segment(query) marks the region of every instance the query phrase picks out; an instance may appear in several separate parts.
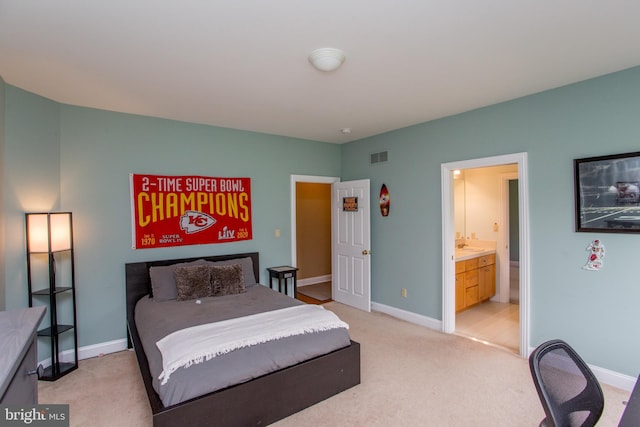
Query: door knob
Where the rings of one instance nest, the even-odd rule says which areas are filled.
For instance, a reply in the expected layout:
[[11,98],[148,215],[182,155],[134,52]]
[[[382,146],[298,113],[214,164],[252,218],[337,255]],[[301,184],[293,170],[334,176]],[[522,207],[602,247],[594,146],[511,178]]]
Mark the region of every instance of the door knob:
[[362,255],[367,255],[371,254],[371,251],[370,250],[366,250],[366,249],[362,251]]
[[29,375],[37,375],[37,377],[39,380],[42,376],[44,372],[44,369],[42,364],[38,364],[37,368],[35,370],[27,371],[26,374]]

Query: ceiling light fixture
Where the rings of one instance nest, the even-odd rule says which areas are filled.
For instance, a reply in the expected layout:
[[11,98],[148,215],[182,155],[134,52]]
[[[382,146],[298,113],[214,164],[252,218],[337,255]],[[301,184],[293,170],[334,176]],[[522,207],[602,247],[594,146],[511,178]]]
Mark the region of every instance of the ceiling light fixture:
[[333,48],[320,48],[312,51],[308,58],[311,64],[318,70],[326,72],[334,71],[338,69],[346,59],[346,55],[342,50]]

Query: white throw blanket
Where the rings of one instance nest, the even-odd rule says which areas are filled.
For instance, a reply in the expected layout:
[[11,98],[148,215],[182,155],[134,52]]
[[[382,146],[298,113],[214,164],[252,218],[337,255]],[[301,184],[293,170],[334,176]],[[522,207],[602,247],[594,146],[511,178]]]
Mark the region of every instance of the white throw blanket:
[[163,370],[158,379],[162,381],[162,385],[166,384],[171,374],[181,367],[187,367],[238,349],[287,337],[309,333],[339,328],[348,328],[348,324],[342,321],[333,313],[318,305],[301,305],[287,308],[187,328],[174,332],[159,340],[156,344],[162,354],[163,364]]

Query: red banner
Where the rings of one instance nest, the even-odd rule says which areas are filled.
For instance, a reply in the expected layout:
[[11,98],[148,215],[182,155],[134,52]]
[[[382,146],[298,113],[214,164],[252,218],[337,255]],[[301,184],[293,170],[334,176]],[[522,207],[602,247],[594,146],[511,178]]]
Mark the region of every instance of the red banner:
[[228,178],[193,176],[172,176],[131,174],[133,248],[137,249],[231,242],[252,239],[250,178]]

